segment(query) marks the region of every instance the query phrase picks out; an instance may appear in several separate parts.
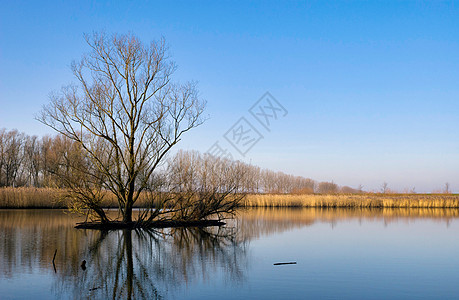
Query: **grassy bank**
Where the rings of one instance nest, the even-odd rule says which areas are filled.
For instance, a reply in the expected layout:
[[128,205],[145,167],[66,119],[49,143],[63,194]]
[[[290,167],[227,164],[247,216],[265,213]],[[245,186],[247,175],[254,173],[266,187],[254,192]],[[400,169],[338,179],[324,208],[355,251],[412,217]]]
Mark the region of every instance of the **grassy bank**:
[[244,206],[249,207],[345,207],[349,208],[353,207],[358,208],[459,208],[459,195],[443,194],[344,194],[328,195],[312,194],[306,195],[254,194],[250,194],[244,200]]
[[[67,201],[63,196],[64,192],[62,189],[46,188],[38,188],[22,187],[16,188],[8,187],[0,188],[0,209],[7,209],[11,208],[15,209],[28,208],[41,208],[45,209],[64,208],[68,208]],[[116,198],[111,194],[107,192],[103,206],[117,208]],[[144,203],[143,199],[139,199],[139,200],[135,207],[140,207]]]
[[[331,195],[309,194],[305,195],[263,194],[249,194],[243,201],[243,206],[248,207],[328,207],[383,208],[459,208],[459,195],[443,194],[341,194]],[[66,204],[60,197],[62,191],[58,189],[44,188],[25,188],[27,187],[15,188],[8,187],[6,188],[0,188],[0,208],[65,208]],[[116,207],[115,199],[112,196],[108,195],[104,206],[109,207]],[[141,207],[143,203],[141,198],[135,207]]]
[[66,208],[65,203],[58,200],[60,194],[58,189],[46,188],[30,188],[24,187],[16,188],[8,187],[0,188],[0,208]]

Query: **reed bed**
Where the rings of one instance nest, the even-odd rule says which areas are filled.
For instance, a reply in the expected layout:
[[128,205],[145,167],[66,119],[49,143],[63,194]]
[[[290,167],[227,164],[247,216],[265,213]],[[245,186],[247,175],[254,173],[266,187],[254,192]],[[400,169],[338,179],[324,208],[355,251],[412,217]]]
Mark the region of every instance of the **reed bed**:
[[[336,208],[340,207],[345,208],[459,208],[459,195],[445,194],[332,194],[328,195],[316,194],[249,194],[242,200],[242,206],[247,207],[299,207]],[[67,203],[62,199],[63,190],[50,188],[35,188],[23,187],[17,188],[5,187],[0,189],[0,208],[67,208]],[[117,207],[116,199],[108,192],[103,207]],[[134,207],[144,207],[146,204],[146,197],[141,197]]]
[[[44,188],[22,187],[15,188],[9,187],[2,187],[0,190],[0,209],[19,209],[28,208],[51,209],[68,208],[68,201],[63,197],[66,190],[54,188]],[[116,199],[112,194],[107,192],[104,200],[103,207],[108,208],[117,208],[118,206]],[[141,196],[134,206],[135,208],[146,207],[147,199],[141,195]]]
[[459,208],[459,195],[443,194],[333,194],[329,195],[313,194],[302,195],[282,194],[250,194],[243,200],[243,206],[248,207],[313,207],[332,208],[336,207],[349,208]]
[[67,206],[61,201],[59,201],[60,190],[51,188],[36,188],[22,187],[16,188],[8,187],[0,188],[0,208],[64,208]]

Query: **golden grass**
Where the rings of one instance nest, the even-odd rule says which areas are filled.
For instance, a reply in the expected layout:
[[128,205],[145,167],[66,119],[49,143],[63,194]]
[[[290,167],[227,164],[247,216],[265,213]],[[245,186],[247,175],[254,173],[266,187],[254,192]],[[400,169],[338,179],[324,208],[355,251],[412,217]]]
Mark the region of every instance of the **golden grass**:
[[65,204],[59,201],[59,190],[50,188],[34,188],[22,187],[16,188],[8,187],[0,188],[0,208],[64,208]]
[[[242,200],[242,206],[249,207],[320,207],[325,208],[329,207],[366,208],[459,208],[459,195],[445,194],[339,194],[331,195],[309,194],[249,194]],[[31,188],[23,187],[17,188],[5,187],[0,189],[0,208],[66,208],[66,203],[60,200],[62,192],[60,189],[44,188]],[[116,207],[117,203],[113,196],[107,194],[105,205],[107,207]],[[134,207],[141,207],[146,203],[142,196]]]
[[318,194],[306,195],[295,195],[289,194],[285,195],[279,194],[249,194],[243,201],[243,206],[250,207],[331,207],[364,208],[459,208],[459,195],[443,194],[345,194],[323,195]]
[[[63,199],[64,190],[55,188],[43,188],[21,187],[16,188],[8,187],[2,187],[0,190],[0,209],[42,208],[46,209],[59,208],[67,208],[67,200]],[[117,203],[115,197],[111,194],[107,192],[103,205],[104,207],[117,208]],[[146,202],[145,197],[140,197],[138,201],[136,202],[135,207],[144,207]]]

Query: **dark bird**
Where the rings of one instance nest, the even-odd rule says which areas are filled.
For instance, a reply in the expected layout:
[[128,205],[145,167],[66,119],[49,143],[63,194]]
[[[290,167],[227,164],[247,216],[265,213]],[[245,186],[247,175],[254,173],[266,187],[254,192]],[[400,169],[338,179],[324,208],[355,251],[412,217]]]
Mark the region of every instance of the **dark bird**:
[[81,267],[84,272],[86,269],[86,260],[83,260],[81,264]]

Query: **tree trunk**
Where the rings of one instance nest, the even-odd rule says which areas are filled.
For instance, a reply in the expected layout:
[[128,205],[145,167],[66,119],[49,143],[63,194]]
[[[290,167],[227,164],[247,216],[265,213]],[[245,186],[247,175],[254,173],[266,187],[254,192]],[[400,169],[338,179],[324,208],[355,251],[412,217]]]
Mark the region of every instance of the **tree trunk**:
[[132,299],[133,293],[133,282],[134,276],[133,263],[132,234],[131,230],[125,230],[123,234],[124,234],[126,248],[127,270],[127,276],[126,280],[127,286],[127,295],[126,299]]
[[108,223],[109,221],[109,220],[106,215],[102,208],[98,207],[99,206],[95,206],[91,208],[95,211],[94,212],[99,216],[101,222],[104,223]]
[[128,223],[128,222],[132,222],[132,207],[133,209],[132,197],[128,197],[126,204],[123,218],[123,222]]

